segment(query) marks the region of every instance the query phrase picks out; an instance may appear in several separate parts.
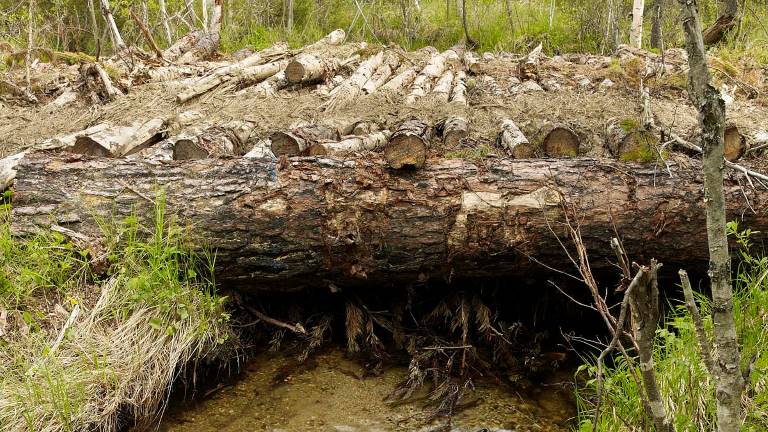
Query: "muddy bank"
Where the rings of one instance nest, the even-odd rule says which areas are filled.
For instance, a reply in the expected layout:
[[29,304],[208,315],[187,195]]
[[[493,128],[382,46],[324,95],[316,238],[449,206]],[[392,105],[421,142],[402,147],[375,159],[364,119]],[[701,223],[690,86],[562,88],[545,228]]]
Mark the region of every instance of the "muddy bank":
[[[384,399],[409,372],[406,366],[388,365],[379,377],[368,376],[366,368],[348,357],[343,348],[330,347],[300,364],[293,355],[269,352],[258,355],[247,363],[240,374],[224,382],[212,383],[200,390],[195,401],[183,401],[184,395],[179,393],[170,404],[159,430],[163,432],[296,431],[433,431],[448,423],[444,418],[425,424],[425,411],[419,402],[398,405],[385,403]],[[489,378],[473,381],[476,389],[472,397],[453,419],[452,427],[444,430],[469,431],[488,430],[541,431],[569,431],[575,411],[571,373],[566,368],[548,372],[539,384],[515,388],[495,382]]]

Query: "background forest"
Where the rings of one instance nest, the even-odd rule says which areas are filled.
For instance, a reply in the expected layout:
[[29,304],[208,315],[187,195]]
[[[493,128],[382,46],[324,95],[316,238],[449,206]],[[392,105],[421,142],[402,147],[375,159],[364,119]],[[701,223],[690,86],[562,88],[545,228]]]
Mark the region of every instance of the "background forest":
[[[336,28],[344,28],[351,39],[397,44],[410,50],[429,45],[444,49],[460,42],[464,37],[462,14],[465,2],[467,30],[480,51],[526,52],[541,41],[546,52],[578,52],[609,53],[618,43],[628,43],[634,2],[630,0],[232,0],[224,2],[222,45],[223,51],[232,52],[245,47],[260,49],[285,38],[295,47],[314,41]],[[96,53],[100,49],[111,50],[108,33],[99,9],[99,0],[37,0],[34,9],[34,44],[51,50]],[[130,12],[147,24],[162,48],[194,28],[200,28],[212,12],[203,13],[202,1],[182,0],[153,1],[141,0],[117,0],[110,3],[117,24],[129,45],[144,45],[144,40]],[[763,0],[746,0],[739,3],[741,19],[736,30],[717,49],[720,57],[736,57],[748,50],[757,62],[768,60],[768,4]],[[643,46],[656,49],[683,45],[683,36],[677,2],[672,0],[647,0],[645,4]],[[29,1],[0,0],[0,37],[16,48],[27,47]],[[724,6],[720,0],[698,1],[704,26],[714,22]],[[89,11],[90,3],[96,7],[95,22]],[[168,26],[164,26],[162,7],[164,3]]]

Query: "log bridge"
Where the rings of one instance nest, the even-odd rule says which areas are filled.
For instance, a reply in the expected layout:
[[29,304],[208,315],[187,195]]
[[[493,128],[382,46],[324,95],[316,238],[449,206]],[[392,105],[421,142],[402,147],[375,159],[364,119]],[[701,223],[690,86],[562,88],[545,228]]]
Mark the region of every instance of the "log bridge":
[[[216,251],[216,267],[220,280],[253,289],[287,289],[334,284],[407,283],[426,278],[523,276],[550,268],[567,271],[574,268],[557,238],[566,238],[563,226],[566,216],[579,227],[595,270],[611,268],[612,253],[608,241],[618,231],[631,258],[642,262],[656,257],[675,273],[679,267],[704,264],[708,258],[703,205],[703,189],[699,161],[685,158],[671,164],[672,177],[653,165],[625,163],[610,159],[496,159],[475,163],[463,160],[433,159],[420,170],[393,170],[383,157],[350,158],[316,157],[207,159],[158,163],[139,159],[114,159],[40,151],[28,154],[19,161],[14,191],[13,231],[28,234],[46,226],[60,225],[90,237],[99,237],[98,219],[124,218],[135,212],[143,219],[152,218],[155,197],[162,191],[166,197],[168,213],[179,216],[190,232]],[[729,217],[768,234],[768,190],[742,188],[733,172],[725,183]]]

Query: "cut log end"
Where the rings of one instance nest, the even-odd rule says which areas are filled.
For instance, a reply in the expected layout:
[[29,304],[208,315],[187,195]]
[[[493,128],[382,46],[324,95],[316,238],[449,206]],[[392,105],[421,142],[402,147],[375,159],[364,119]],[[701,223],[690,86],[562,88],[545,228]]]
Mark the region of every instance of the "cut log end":
[[91,156],[102,157],[112,157],[110,150],[106,148],[90,137],[88,136],[82,136],[77,138],[74,145],[67,149],[69,152]]
[[276,156],[287,155],[299,155],[303,149],[300,144],[300,138],[289,132],[280,131],[273,133],[270,137],[272,151]]
[[210,157],[209,153],[201,147],[192,139],[178,139],[173,148],[173,160],[193,160],[206,159]]
[[746,138],[741,134],[736,126],[730,126],[725,129],[724,138],[724,155],[727,160],[732,162],[738,160],[745,154],[747,147]]
[[423,167],[426,160],[428,146],[431,135],[431,127],[424,121],[417,119],[409,119],[401,123],[389,140],[384,150],[384,156],[389,166],[395,169],[410,168],[419,168]]
[[401,134],[391,139],[384,152],[385,157],[389,166],[395,169],[410,168],[422,168],[426,160],[427,146],[426,142],[421,136],[410,134]]
[[578,155],[580,146],[580,142],[578,137],[571,129],[564,127],[556,127],[545,136],[543,143],[544,154],[549,157],[574,157]]
[[293,83],[300,83],[306,74],[305,68],[303,64],[297,61],[293,61],[288,64],[285,70],[285,75],[288,82]]

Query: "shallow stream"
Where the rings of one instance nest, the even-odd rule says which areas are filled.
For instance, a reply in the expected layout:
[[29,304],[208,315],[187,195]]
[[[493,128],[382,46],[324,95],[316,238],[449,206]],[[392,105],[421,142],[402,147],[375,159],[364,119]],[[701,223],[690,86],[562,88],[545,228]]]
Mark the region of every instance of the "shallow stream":
[[575,411],[571,372],[563,369],[553,370],[539,377],[538,382],[523,386],[503,385],[486,380],[473,382],[476,388],[466,406],[453,417],[450,425],[442,418],[426,423],[427,413],[418,401],[399,405],[386,404],[383,400],[408,373],[405,366],[385,367],[380,375],[370,376],[360,363],[349,358],[342,347],[325,348],[302,363],[287,353],[265,352],[249,360],[237,376],[202,389],[193,397],[177,394],[170,403],[159,429],[163,432],[210,432],[261,431],[278,432],[311,431],[366,432],[402,431],[562,431],[571,430]]

